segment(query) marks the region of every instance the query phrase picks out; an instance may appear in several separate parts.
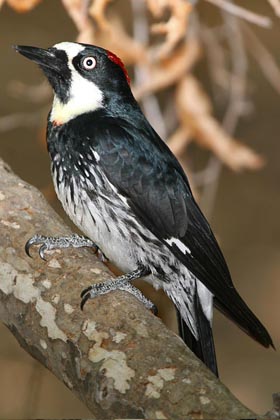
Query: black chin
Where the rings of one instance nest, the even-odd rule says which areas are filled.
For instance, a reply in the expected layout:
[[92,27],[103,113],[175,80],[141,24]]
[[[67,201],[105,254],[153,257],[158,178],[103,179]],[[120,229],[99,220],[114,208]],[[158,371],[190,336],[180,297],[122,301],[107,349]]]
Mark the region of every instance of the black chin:
[[25,46],[17,45],[14,46],[15,50],[27,58],[38,64],[44,73],[59,99],[64,103],[66,103],[68,99],[68,94],[70,89],[71,79],[71,74],[70,70],[68,66],[68,58],[65,52],[54,48],[46,49],[30,46]]

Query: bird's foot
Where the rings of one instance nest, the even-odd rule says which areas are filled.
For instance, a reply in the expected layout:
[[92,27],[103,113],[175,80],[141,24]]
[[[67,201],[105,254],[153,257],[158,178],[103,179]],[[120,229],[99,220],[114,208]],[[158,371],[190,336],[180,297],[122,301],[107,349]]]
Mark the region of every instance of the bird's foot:
[[129,282],[145,275],[151,274],[149,270],[144,268],[140,268],[132,272],[121,276],[120,276],[115,279],[111,279],[104,282],[92,285],[82,291],[81,296],[81,310],[89,299],[93,299],[97,296],[105,294],[115,290],[120,290],[127,291],[135,297],[142,303],[144,304],[146,308],[150,310],[156,315],[158,311],[156,306],[148,299],[143,295],[141,291]]
[[98,255],[99,259],[103,261],[107,261],[107,258],[105,256],[95,243],[88,238],[75,234],[69,236],[55,237],[51,237],[40,235],[36,235],[28,240],[25,246],[25,251],[27,255],[31,257],[30,248],[34,245],[40,245],[39,252],[40,257],[44,260],[46,260],[45,256],[45,252],[51,250],[69,248],[92,247]]

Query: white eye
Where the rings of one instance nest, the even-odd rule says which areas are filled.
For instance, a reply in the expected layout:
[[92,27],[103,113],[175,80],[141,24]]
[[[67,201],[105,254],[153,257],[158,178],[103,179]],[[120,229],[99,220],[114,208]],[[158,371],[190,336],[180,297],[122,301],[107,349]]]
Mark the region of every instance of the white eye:
[[82,61],[82,64],[85,69],[87,70],[91,70],[91,69],[95,68],[96,64],[96,60],[94,57],[90,56],[87,56],[89,57],[85,57]]

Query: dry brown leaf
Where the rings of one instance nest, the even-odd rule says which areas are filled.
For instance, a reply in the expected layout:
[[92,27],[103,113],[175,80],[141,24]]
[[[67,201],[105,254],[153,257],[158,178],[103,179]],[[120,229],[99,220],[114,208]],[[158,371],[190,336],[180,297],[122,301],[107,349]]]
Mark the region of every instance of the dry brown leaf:
[[106,19],[105,12],[108,5],[112,0],[93,0],[91,5],[89,9],[89,15],[93,18],[94,18],[99,28],[103,31],[108,31],[112,30],[110,22]]
[[76,42],[80,43],[93,44],[94,44],[94,29],[93,27],[89,25],[84,28],[83,31],[79,32],[79,33],[76,39]]
[[136,64],[139,60],[144,61],[146,60],[146,54],[144,46],[143,46],[127,34],[120,20],[116,18],[110,20],[110,28],[108,29],[107,24],[104,24],[104,9],[107,3],[113,0],[94,1],[93,6],[98,3],[99,10],[103,10],[103,12],[93,12],[95,13],[96,26],[89,18],[88,10],[85,9],[83,0],[62,0],[63,5],[76,26],[79,33],[77,38],[77,42],[81,42],[98,45],[115,53],[123,60],[126,65]]
[[182,39],[185,37],[188,25],[189,16],[193,8],[192,4],[184,0],[168,0],[168,7],[170,10],[171,15],[168,21],[152,25],[151,29],[152,33],[161,34],[165,34],[166,36],[165,42],[160,46],[157,52],[157,58],[160,59],[167,57],[178,43]]
[[155,18],[160,18],[162,15],[164,11],[168,6],[169,4],[169,0],[146,0],[147,7]]
[[145,62],[147,61],[147,54],[144,45],[138,42],[128,35],[123,26],[122,22],[119,19],[115,18],[111,20],[111,31],[109,32],[96,29],[94,33],[94,43],[100,46],[113,52],[119,56],[126,65],[132,65]]
[[196,40],[192,39],[174,52],[169,58],[156,63],[152,63],[148,69],[149,77],[146,82],[141,85],[134,88],[134,94],[138,100],[148,94],[156,92],[169,86],[174,84],[184,76],[192,67],[196,63],[200,56],[200,46]]
[[84,30],[84,25],[88,24],[87,19],[88,21],[88,17],[86,12],[83,7],[83,0],[61,0],[63,4],[69,15],[75,24],[78,31],[81,32]]
[[219,123],[211,114],[211,105],[209,99],[196,79],[192,76],[188,75],[179,83],[176,94],[176,100],[177,108],[181,122],[187,126],[191,131],[197,142],[204,147],[210,150],[223,162],[233,170],[238,172],[244,169],[256,170],[260,168],[264,165],[264,159],[250,148],[230,137]]
[[83,0],[62,0],[62,4],[63,4],[67,12],[73,21],[79,33],[77,38],[77,42],[92,43],[93,35],[93,27],[92,23],[89,18],[87,8],[85,8]]
[[274,10],[275,14],[279,17],[280,17],[280,0],[268,0],[268,1],[271,5]]
[[[22,13],[27,12],[34,8],[41,0],[6,0],[7,4],[17,12]],[[0,6],[2,6],[3,2],[2,0],[2,4],[1,2]]]

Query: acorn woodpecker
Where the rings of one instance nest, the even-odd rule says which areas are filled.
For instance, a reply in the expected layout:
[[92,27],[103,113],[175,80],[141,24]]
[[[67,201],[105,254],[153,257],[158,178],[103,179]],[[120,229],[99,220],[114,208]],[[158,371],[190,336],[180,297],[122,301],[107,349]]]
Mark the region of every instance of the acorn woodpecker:
[[144,303],[147,308],[154,309],[153,304],[136,288],[131,284],[132,280],[143,277],[156,288],[162,288],[171,299],[177,309],[180,333],[185,342],[192,350],[214,373],[218,375],[212,332],[213,305],[238,325],[246,333],[265,347],[274,346],[268,332],[244,302],[234,287],[227,265],[209,225],[194,199],[185,173],[175,157],[151,126],[143,114],[131,91],[127,72],[121,60],[114,54],[97,46],[68,42],[63,42],[46,49],[28,46],[15,46],[17,51],[38,64],[46,76],[54,91],[53,105],[48,117],[47,142],[55,190],[67,214],[86,237],[77,235],[55,238],[36,235],[26,243],[27,254],[32,244],[41,245],[40,254],[44,259],[44,252],[49,249],[88,246],[97,249],[126,274],[106,282],[88,287],[82,294],[82,307],[88,299],[117,289],[126,290]]

